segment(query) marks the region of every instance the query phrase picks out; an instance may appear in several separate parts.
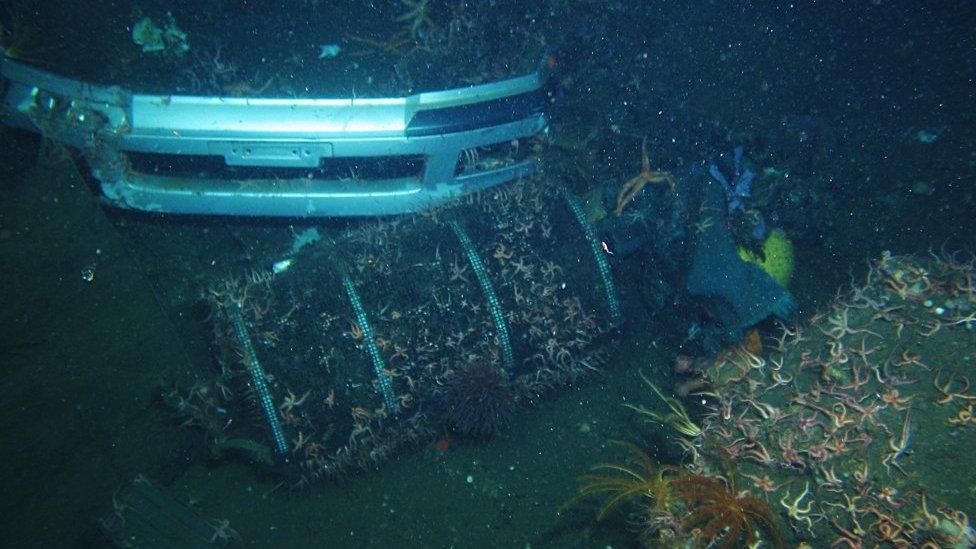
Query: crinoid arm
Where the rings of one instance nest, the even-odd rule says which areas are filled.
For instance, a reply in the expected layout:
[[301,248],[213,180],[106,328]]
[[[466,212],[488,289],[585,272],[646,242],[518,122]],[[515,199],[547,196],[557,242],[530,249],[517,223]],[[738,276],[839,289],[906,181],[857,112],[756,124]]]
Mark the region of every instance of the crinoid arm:
[[629,450],[633,464],[603,463],[593,466],[593,471],[604,471],[585,474],[578,477],[582,484],[575,496],[560,508],[565,509],[594,494],[607,494],[607,497],[600,506],[597,512],[597,519],[601,520],[621,504],[636,497],[642,497],[653,501],[661,497],[663,484],[670,480],[664,474],[672,469],[670,466],[657,467],[646,453],[636,445],[625,441],[611,440],[611,443]]
[[750,494],[739,495],[728,483],[716,477],[694,474],[686,474],[672,480],[672,491],[687,504],[689,512],[682,522],[683,529],[690,530],[694,528],[700,528],[699,540],[705,545],[730,548],[740,546],[740,540],[750,545],[758,541],[760,531],[766,533],[766,540],[774,547],[785,547],[782,533],[776,513],[766,501]]
[[683,435],[691,437],[698,437],[703,433],[702,429],[692,420],[683,405],[678,399],[664,395],[642,370],[640,374],[642,379],[668,407],[671,411],[670,413],[662,414],[639,405],[623,404],[627,407],[646,417],[651,421],[665,425],[669,425]]

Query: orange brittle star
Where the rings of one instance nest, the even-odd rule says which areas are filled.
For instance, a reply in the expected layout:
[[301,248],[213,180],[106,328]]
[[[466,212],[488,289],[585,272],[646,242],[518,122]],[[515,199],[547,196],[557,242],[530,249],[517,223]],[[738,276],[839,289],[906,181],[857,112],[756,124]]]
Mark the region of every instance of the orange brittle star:
[[647,138],[642,139],[641,154],[641,163],[642,167],[640,173],[623,184],[618,194],[614,210],[615,215],[619,216],[627,204],[649,183],[662,182],[667,182],[673,194],[676,183],[676,179],[670,172],[659,170],[651,170],[647,150]]

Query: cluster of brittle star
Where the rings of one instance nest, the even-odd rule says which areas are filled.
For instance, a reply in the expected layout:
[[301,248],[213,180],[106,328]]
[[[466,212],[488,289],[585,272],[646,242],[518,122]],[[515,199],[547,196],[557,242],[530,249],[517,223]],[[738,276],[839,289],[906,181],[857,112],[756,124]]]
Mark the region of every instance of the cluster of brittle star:
[[[323,477],[334,477],[351,470],[378,466],[401,447],[431,440],[440,427],[426,404],[438,398],[462,368],[474,362],[489,362],[503,368],[500,343],[485,296],[465,252],[441,218],[446,214],[438,210],[414,218],[363,222],[349,232],[339,246],[352,251],[349,272],[355,277],[364,302],[374,304],[368,316],[375,344],[384,360],[384,375],[391,379],[399,411],[393,415],[378,398],[365,402],[346,399],[342,380],[336,378],[331,386],[305,389],[268,368],[281,420],[290,437],[289,458],[301,468],[301,485]],[[464,219],[499,300],[516,353],[511,382],[518,401],[529,402],[544,394],[569,384],[605,363],[604,351],[595,341],[607,328],[584,289],[593,287],[597,272],[594,264],[589,285],[579,284],[551,252],[556,249],[550,209],[562,203],[557,190],[537,181],[523,181],[467,199]],[[330,361],[350,364],[350,357],[369,370],[364,331],[347,305],[326,319],[339,341],[321,346],[340,350]],[[412,275],[425,292],[399,294],[377,280],[392,280]],[[266,347],[283,338],[273,332],[280,323],[272,319],[256,329]],[[430,238],[411,250],[402,237],[412,231],[427,231]],[[326,418],[347,413],[345,421],[326,427]]]
[[[832,546],[862,547],[871,544],[935,547],[967,541],[972,534],[966,514],[932,502],[917,483],[917,469],[926,466],[910,458],[912,446],[931,429],[972,429],[976,391],[969,393],[970,381],[959,368],[927,363],[923,356],[926,340],[941,332],[971,328],[976,309],[973,260],[961,261],[951,254],[934,255],[927,268],[911,258],[885,256],[871,265],[865,284],[836,299],[825,314],[816,315],[805,328],[781,326],[766,353],[737,346],[720,355],[708,373],[715,387],[696,394],[707,402],[701,437],[681,440],[694,468],[708,467],[701,447],[704,436],[717,441],[740,464],[746,478],[780,508],[800,539],[834,535]],[[944,412],[945,424],[935,427],[920,424],[912,413],[925,406]]]

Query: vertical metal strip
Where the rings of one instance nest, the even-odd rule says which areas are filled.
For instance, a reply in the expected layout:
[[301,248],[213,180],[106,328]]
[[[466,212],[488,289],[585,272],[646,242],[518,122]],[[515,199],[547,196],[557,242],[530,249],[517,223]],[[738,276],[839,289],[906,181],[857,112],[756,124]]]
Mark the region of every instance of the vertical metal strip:
[[488,309],[499,338],[502,349],[502,357],[506,370],[510,372],[514,369],[514,357],[507,324],[499,300],[488,276],[484,265],[473,246],[472,242],[459,223],[455,220],[450,220],[449,224],[462,246],[488,303]]
[[399,410],[396,398],[393,391],[392,382],[389,375],[387,375],[384,362],[374,338],[373,332],[360,298],[352,280],[347,274],[342,274],[342,283],[354,311],[358,323],[363,333],[363,337],[380,387],[380,392],[387,409],[392,414],[396,414]]
[[247,368],[260,403],[269,424],[276,452],[280,455],[287,453],[288,447],[284,437],[283,431],[277,415],[277,411],[268,388],[264,371],[260,364],[248,332],[239,306],[233,305],[225,307],[243,351],[245,364]]
[[616,293],[611,271],[600,242],[593,228],[587,220],[585,213],[578,201],[567,189],[561,188],[562,193],[570,209],[584,233],[585,238],[597,263],[600,276],[607,298],[611,321],[615,324],[620,321],[621,315],[620,304]]

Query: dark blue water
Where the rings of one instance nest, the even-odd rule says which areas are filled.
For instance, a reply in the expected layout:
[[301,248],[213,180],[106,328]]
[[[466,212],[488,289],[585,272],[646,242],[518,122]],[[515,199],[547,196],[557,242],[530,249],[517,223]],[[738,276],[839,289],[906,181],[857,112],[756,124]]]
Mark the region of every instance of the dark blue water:
[[[545,68],[551,71],[548,133],[520,145],[538,164],[536,175],[432,214],[395,219],[291,220],[165,216],[120,210],[103,202],[82,155],[35,133],[0,125],[0,462],[4,471],[0,535],[8,546],[102,546],[151,526],[206,541],[264,546],[549,547],[646,546],[695,537],[708,522],[681,520],[703,504],[676,486],[672,505],[639,489],[598,522],[599,494],[563,507],[581,487],[578,476],[607,461],[642,472],[610,439],[634,442],[657,465],[703,475],[769,503],[776,527],[762,528],[765,547],[777,537],[823,547],[839,539],[964,547],[973,540],[964,520],[976,507],[967,442],[973,438],[973,244],[976,168],[974,131],[976,11],[971,5],[885,1],[800,3],[722,2],[308,2],[279,3],[7,2],[0,9],[0,38],[9,58],[74,78],[150,93],[256,97],[391,97],[495,81]],[[312,226],[324,237],[299,253],[294,270],[250,294],[245,323],[264,367],[291,448],[275,458],[266,418],[217,289],[271,269]],[[409,396],[403,416],[362,418],[382,408],[367,344],[339,278],[350,272],[369,311],[397,396]],[[484,284],[447,223],[454,218],[466,227],[501,303],[516,357],[500,379],[481,366],[505,362]],[[759,253],[775,228],[792,243],[791,282],[784,288],[753,266],[739,268],[736,247]],[[622,405],[673,412],[639,377],[641,370],[707,433],[691,437]],[[197,530],[163,521],[164,512],[131,495],[142,474],[169,511],[196,518]],[[149,53],[133,42],[132,28],[145,18],[178,31]],[[608,264],[624,318],[615,322],[591,244]],[[589,244],[560,189],[578,198],[597,238]],[[784,328],[800,327],[807,338],[781,340]],[[703,279],[694,270],[706,264],[722,269]],[[765,361],[753,370],[736,348]],[[723,454],[733,453],[739,469],[728,469]],[[723,540],[744,547],[746,533]],[[619,193],[637,178],[631,199]]]

